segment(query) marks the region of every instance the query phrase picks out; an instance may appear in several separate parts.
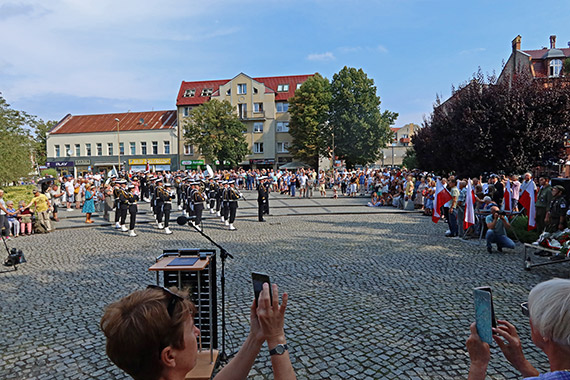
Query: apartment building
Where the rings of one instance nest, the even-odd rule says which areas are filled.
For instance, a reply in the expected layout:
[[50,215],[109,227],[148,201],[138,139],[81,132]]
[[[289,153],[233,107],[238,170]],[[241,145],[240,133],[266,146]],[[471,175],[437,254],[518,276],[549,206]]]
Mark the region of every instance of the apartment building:
[[275,168],[292,160],[292,156],[288,151],[288,147],[292,140],[289,131],[289,100],[297,89],[312,75],[285,76],[253,78],[243,73],[241,73],[232,79],[206,81],[182,82],[177,98],[178,128],[180,161],[181,169],[190,169],[204,163],[203,159],[195,148],[184,141],[183,122],[193,108],[213,99],[221,101],[228,100],[235,108],[236,113],[244,125],[244,133],[251,152],[239,165],[245,168]]
[[120,163],[121,168],[128,170],[143,170],[148,166],[156,170],[175,170],[179,169],[178,150],[178,135],[176,111],[168,111],[134,112],[92,115],[81,115],[75,116],[68,114],[47,134],[47,167],[56,168],[59,172],[64,174],[69,173],[79,175],[88,172],[109,171],[114,167],[118,168]]

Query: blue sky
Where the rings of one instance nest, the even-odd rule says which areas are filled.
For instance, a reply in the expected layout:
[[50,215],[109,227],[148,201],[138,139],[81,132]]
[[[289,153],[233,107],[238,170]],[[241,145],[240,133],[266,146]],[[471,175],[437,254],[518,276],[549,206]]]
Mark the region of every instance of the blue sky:
[[511,51],[511,40],[519,33],[522,37],[522,49],[539,49],[549,44],[549,35],[556,34],[558,47],[567,47],[570,36],[568,25],[570,2],[566,0],[552,0],[546,3],[531,1],[391,0],[345,1],[227,0],[190,1],[168,0],[153,1],[109,0],[0,0],[0,92],[12,107],[48,120],[59,120],[69,113],[76,115],[119,112],[175,109],[176,97],[181,81],[233,78],[242,71],[253,77],[320,73],[329,79],[344,66],[360,67],[374,80],[382,103],[380,108],[400,113],[395,126],[413,122],[420,124],[424,115],[430,114],[436,93],[447,99],[452,88],[469,79],[479,66],[485,72],[499,74]]

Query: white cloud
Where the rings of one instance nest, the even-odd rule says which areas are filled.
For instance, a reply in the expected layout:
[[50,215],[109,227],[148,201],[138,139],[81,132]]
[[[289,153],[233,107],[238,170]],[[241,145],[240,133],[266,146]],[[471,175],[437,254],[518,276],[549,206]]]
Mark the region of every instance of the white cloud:
[[469,49],[460,51],[459,54],[462,55],[466,55],[479,53],[487,50],[485,49],[487,48],[472,48],[474,49]]
[[307,60],[312,61],[330,61],[335,60],[335,57],[332,52],[327,52],[323,53],[320,53],[310,54],[307,56]]
[[376,50],[382,53],[388,53],[388,49],[382,45],[378,45],[376,48]]

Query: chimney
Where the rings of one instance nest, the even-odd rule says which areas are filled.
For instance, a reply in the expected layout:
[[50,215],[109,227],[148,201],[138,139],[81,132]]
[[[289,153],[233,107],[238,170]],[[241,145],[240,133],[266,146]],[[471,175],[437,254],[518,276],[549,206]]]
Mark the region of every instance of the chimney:
[[556,40],[556,35],[551,35],[550,38],[550,49],[555,49],[556,47],[555,48]]
[[514,52],[521,49],[521,36],[519,35],[513,39],[512,42],[512,46],[513,52]]

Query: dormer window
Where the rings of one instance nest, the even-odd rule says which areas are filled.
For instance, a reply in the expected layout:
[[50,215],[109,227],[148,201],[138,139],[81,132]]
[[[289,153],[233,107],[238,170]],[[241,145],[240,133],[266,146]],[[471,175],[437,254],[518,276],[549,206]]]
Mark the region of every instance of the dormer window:
[[230,96],[231,94],[231,89],[228,89],[226,93],[227,96]]
[[289,90],[289,84],[279,84],[277,90],[279,92],[288,92]]
[[213,91],[213,89],[211,88],[204,88],[203,90],[202,88],[201,96],[204,97],[208,97],[212,95]]
[[183,96],[186,97],[194,97],[195,95],[196,90],[194,89],[189,89],[185,90],[185,91]]
[[549,76],[552,77],[559,77],[561,72],[562,66],[563,65],[562,60],[558,59],[554,59],[550,61],[549,68]]
[[253,90],[253,94],[258,94],[258,89],[254,87]]
[[247,84],[238,84],[237,87],[237,94],[242,95],[247,94]]

